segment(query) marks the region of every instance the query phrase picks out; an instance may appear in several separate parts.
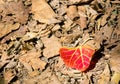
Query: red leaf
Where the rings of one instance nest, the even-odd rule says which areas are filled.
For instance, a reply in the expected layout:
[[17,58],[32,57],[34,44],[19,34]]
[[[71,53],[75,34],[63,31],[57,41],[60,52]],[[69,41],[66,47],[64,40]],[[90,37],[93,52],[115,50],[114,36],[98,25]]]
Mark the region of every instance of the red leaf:
[[67,48],[65,47],[61,48],[59,52],[60,52],[60,55],[64,62],[68,67],[74,68],[81,71],[85,71],[89,66],[93,55],[95,53],[95,49],[94,49],[89,46],[78,46],[80,47],[72,48]]

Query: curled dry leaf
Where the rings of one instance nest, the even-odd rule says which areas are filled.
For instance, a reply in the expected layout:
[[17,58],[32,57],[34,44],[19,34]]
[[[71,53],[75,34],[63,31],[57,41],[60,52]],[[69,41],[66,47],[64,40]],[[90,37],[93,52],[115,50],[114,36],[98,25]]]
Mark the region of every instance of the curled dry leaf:
[[32,39],[36,37],[38,34],[38,33],[31,32],[27,32],[23,37],[22,39],[23,41],[27,41]]
[[90,1],[91,0],[69,0],[71,4],[78,4]]

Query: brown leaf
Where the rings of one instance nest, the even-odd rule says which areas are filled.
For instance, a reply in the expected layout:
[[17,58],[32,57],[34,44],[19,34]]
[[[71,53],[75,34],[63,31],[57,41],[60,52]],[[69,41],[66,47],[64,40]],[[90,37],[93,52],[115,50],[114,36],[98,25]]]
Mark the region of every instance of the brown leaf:
[[35,70],[31,72],[28,72],[29,76],[32,77],[36,77],[34,76],[39,75],[40,72],[37,70]]
[[0,45],[0,50],[2,51],[2,55],[0,59],[1,60],[0,63],[0,69],[6,64],[10,61],[6,59],[9,59],[9,57],[6,52],[5,52],[1,49],[2,47]]
[[5,84],[7,84],[15,77],[15,73],[12,73],[15,71],[9,70],[4,72]]
[[103,72],[100,76],[102,78],[99,79],[97,84],[108,84],[110,80],[110,72],[109,65],[107,63],[106,66]]
[[41,38],[42,41],[45,47],[45,49],[43,51],[43,55],[48,58],[52,57],[59,54],[59,50],[61,46],[60,41],[59,43],[58,38],[53,35],[53,36],[49,38],[47,37],[45,37]]
[[[3,21],[10,22],[15,23],[13,22],[18,22],[23,24],[26,23],[26,22],[28,18],[29,8],[25,7],[22,1],[15,2],[11,1],[12,2],[6,2],[4,5],[3,11],[2,14],[3,18],[2,19]],[[10,14],[12,15],[9,15]]]
[[67,16],[72,20],[73,20],[77,17],[78,17],[77,7],[74,5],[70,6],[69,7],[67,10]]
[[0,23],[0,38],[13,31],[14,30],[18,29],[20,25],[19,23],[12,24],[6,23]]
[[50,20],[54,19],[55,15],[54,11],[52,9],[45,0],[32,0],[32,13],[35,15],[33,17],[34,19],[39,21],[40,22],[45,23],[49,23]]
[[58,79],[56,75],[52,73],[49,69],[47,69],[42,73],[41,74],[39,77],[40,84],[61,84],[61,83]]
[[120,45],[118,45],[112,52],[110,60],[110,65],[112,70],[116,72],[120,73]]
[[77,4],[87,2],[91,0],[69,0],[71,4]]
[[2,39],[1,43],[3,43],[11,39],[12,36],[13,39],[24,36],[25,35],[27,31],[27,27],[21,26],[18,30],[14,31],[13,32],[9,34],[5,37]]
[[[39,58],[41,54],[40,53],[39,51],[35,51],[33,50],[32,52],[32,50],[28,52],[20,57],[19,60],[29,71],[31,71],[31,67],[30,69],[31,66],[34,70],[36,70],[40,69],[41,70],[45,68],[46,63],[43,61],[39,59],[41,58]],[[29,67],[28,68],[28,66],[29,66]]]
[[106,14],[102,16],[101,21],[101,26],[103,26],[107,23],[107,19],[109,16],[109,14]]
[[78,13],[80,17],[81,18],[77,20],[76,23],[79,24],[82,29],[86,28],[87,26],[87,20],[85,12],[86,10],[84,6],[78,6]]

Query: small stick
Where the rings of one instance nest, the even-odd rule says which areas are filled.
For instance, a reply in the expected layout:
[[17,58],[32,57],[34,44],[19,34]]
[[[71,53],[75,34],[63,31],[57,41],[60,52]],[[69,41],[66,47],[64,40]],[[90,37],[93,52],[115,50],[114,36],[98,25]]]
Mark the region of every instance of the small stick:
[[80,46],[82,46],[87,42],[90,40],[94,39],[93,38],[89,38],[85,40]]

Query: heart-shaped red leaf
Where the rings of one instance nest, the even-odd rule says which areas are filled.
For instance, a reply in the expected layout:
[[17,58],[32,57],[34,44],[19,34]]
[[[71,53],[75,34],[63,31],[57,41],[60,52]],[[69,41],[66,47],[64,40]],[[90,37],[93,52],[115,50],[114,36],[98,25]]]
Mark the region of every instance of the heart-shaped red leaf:
[[85,71],[89,66],[93,55],[95,53],[95,49],[94,49],[89,46],[78,46],[80,47],[72,48],[67,48],[65,47],[61,48],[59,52],[60,52],[60,55],[64,62],[68,67],[74,68],[81,71]]

